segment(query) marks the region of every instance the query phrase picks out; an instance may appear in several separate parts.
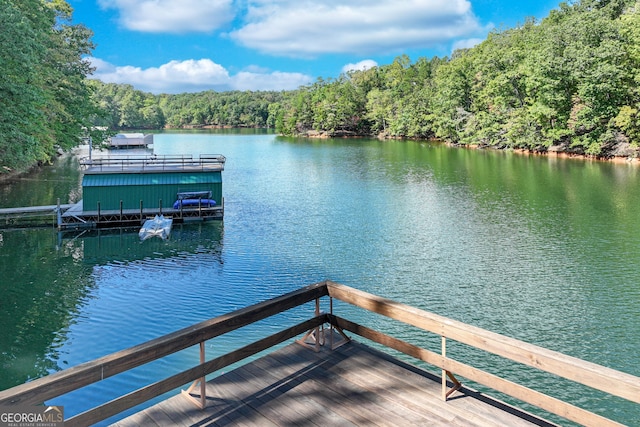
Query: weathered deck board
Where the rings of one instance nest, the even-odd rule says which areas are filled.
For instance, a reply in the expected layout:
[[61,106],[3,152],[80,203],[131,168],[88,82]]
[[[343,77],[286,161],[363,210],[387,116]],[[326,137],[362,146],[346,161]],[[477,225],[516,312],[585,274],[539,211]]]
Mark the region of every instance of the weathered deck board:
[[288,426],[292,425],[345,426],[373,425],[382,426],[413,425],[448,426],[486,426],[507,425],[512,426],[553,425],[466,389],[457,392],[446,402],[442,402],[439,378],[360,343],[352,342],[332,351],[325,347],[318,354],[296,343],[284,347],[268,355],[218,377],[207,383],[207,409],[200,410],[184,396],[178,395],[115,423],[118,427],[139,426],[194,426],[229,425],[252,426]]

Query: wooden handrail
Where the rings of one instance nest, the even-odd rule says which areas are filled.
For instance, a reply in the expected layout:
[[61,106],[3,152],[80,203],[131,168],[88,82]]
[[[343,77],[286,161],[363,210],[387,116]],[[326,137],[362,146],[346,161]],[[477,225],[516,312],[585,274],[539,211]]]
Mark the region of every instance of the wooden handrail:
[[301,334],[311,329],[326,323],[326,314],[308,320],[227,354],[213,359],[203,364],[198,365],[125,395],[99,406],[65,420],[65,427],[83,426],[91,425],[145,402],[155,397],[228,366]]
[[[355,289],[329,281],[327,283],[329,296],[367,310],[405,323],[441,336],[505,358],[558,376],[628,400],[640,404],[640,381],[638,377],[492,332]],[[503,379],[440,354],[425,350],[340,318],[330,316],[335,325],[424,361],[449,372],[455,373],[572,421],[591,426],[620,426],[620,424],[583,409]]]
[[278,297],[191,326],[147,342],[0,392],[0,405],[12,405],[37,404],[142,365],[309,302],[326,296],[330,297],[331,313],[314,317],[235,351],[197,365],[68,419],[69,425],[89,425],[109,417],[215,371],[271,347],[304,331],[326,322],[417,358],[443,370],[443,383],[446,387],[445,372],[459,375],[583,425],[616,426],[616,422],[453,359],[445,354],[427,350],[334,315],[332,300],[336,299],[438,335],[511,360],[640,404],[640,378],[527,343],[329,281],[310,285]]
[[599,390],[640,404],[640,381],[638,377],[534,345],[428,312],[332,282],[327,282],[329,296],[351,304],[434,333],[523,364],[591,387]]
[[618,423],[581,408],[510,381],[447,357],[439,353],[433,352],[339,317],[329,316],[330,323],[346,331],[352,332],[367,339],[398,351],[451,373],[457,374],[476,382],[535,406],[578,423],[600,427],[624,427]]
[[39,404],[54,397],[61,395],[153,361],[218,336],[327,295],[327,289],[325,283],[317,283],[264,302],[247,307],[197,324],[130,348],[70,368],[0,392],[0,405]]

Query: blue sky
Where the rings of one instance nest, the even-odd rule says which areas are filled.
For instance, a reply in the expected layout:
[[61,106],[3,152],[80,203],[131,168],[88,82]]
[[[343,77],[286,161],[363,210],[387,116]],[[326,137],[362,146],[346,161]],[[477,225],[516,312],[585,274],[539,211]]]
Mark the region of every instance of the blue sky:
[[90,60],[97,69],[93,77],[108,82],[132,84],[136,89],[154,93],[177,93],[210,90],[288,90],[312,83],[319,78],[336,78],[345,70],[390,64],[397,55],[406,54],[414,61],[420,57],[449,56],[457,47],[470,47],[484,39],[490,30],[514,27],[529,17],[543,19],[561,1],[467,0],[148,0],[67,0],[74,9],[73,23],[81,23],[93,30],[96,47]]

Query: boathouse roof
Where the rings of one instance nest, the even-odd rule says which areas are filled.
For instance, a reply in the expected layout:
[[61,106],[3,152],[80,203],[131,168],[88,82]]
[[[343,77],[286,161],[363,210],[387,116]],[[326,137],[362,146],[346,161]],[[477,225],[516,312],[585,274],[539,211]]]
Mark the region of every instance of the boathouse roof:
[[112,137],[113,138],[144,138],[145,135],[142,133],[128,133],[126,134],[117,134]]
[[88,174],[83,177],[82,187],[114,187],[138,185],[169,185],[174,184],[185,185],[198,184],[221,183],[222,178],[220,173],[196,173],[171,172],[167,173],[148,173],[142,174],[122,173],[100,174]]
[[204,172],[223,171],[226,159],[223,155],[201,155],[195,159],[191,156],[179,155],[175,156],[169,155],[153,155],[151,156],[128,156],[106,157],[89,160],[86,159],[80,162],[85,175],[92,174],[123,173],[158,173],[181,172],[195,172],[199,171]]

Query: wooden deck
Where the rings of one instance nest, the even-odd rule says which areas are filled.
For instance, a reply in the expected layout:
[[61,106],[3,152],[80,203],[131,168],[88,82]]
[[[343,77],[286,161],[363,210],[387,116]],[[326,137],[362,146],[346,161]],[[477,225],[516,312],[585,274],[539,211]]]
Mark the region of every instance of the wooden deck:
[[[440,371],[440,378],[358,343],[349,342],[333,351],[335,340],[330,339],[326,347],[317,346],[318,353],[297,342],[205,383],[203,397],[178,395],[117,423],[123,425],[437,425],[493,426],[550,425],[545,422],[464,387],[459,381],[476,383],[559,417],[589,427],[624,427],[621,423],[528,387],[529,383],[515,382],[483,370],[447,353],[447,342],[458,342],[557,377],[550,388],[580,384],[614,397],[640,404],[640,377],[569,356],[330,281],[323,281],[208,320],[0,392],[0,406],[54,404],[57,397],[147,364],[196,345],[201,349],[199,362],[167,377],[160,370],[141,384],[131,384],[137,389],[65,419],[65,427],[93,425],[212,374],[222,372],[240,362],[306,334],[319,335],[321,330],[361,337],[385,349],[392,349]],[[314,316],[209,360],[206,356],[206,343],[224,335],[297,307],[309,308],[315,300]],[[424,333],[441,337],[440,351],[425,348],[334,314],[334,300],[419,328]],[[201,386],[188,388],[199,394]]]
[[[442,398],[440,378],[363,344],[352,341],[332,351],[324,345],[318,353],[297,343],[293,343],[270,354],[211,380],[206,385],[207,407],[202,411],[185,395],[179,394],[114,424],[119,427],[138,426],[211,426],[215,425],[276,426],[308,425],[327,426],[360,426],[364,425],[387,426],[409,425],[430,426],[512,426],[553,425],[481,394],[464,388],[454,393],[445,403]],[[200,398],[198,388],[194,397]]]

